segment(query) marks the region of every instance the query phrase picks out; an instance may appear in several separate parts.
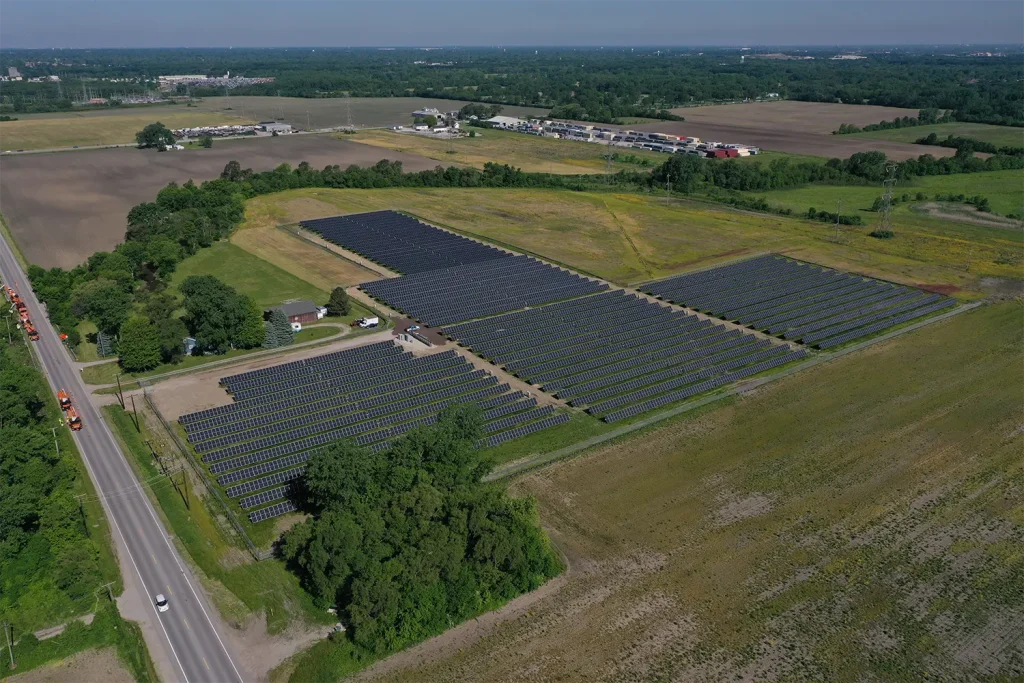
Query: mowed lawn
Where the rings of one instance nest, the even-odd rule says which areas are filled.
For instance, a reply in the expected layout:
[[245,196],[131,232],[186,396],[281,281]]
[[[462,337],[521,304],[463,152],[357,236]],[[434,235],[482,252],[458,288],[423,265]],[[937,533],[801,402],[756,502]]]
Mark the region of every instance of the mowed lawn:
[[209,248],[203,249],[180,263],[172,278],[172,283],[176,288],[189,275],[213,275],[242,294],[252,297],[259,306],[266,308],[294,299],[310,299],[322,305],[328,299],[329,292],[305,281],[287,271],[257,257],[230,242],[218,242]]
[[957,123],[940,124],[860,133],[852,135],[856,137],[901,142],[913,142],[934,132],[941,139],[945,139],[948,135],[970,137],[999,146],[1024,146],[1024,128],[974,123]]
[[520,681],[527,661],[530,680],[563,682],[624,681],[824,680],[828,681],[1019,680],[1024,673],[1024,438],[1020,382],[1024,367],[1020,302],[1008,302],[977,309],[781,380],[723,406],[676,421],[637,437],[523,476],[514,489],[538,498],[541,521],[570,562],[566,580],[485,624],[467,624],[423,648],[401,654],[366,678],[389,681]]
[[482,168],[485,163],[509,164],[528,172],[568,174],[602,173],[609,169],[613,172],[646,168],[637,164],[614,161],[609,165],[607,159],[609,152],[623,156],[631,154],[639,158],[649,160],[652,166],[663,163],[668,155],[649,151],[608,147],[602,144],[546,138],[507,131],[469,128],[478,136],[446,140],[382,130],[359,131],[355,136],[341,136],[362,143],[428,157],[449,164],[458,164]]
[[171,129],[190,126],[237,124],[247,122],[241,118],[218,113],[209,113],[175,106],[171,111],[165,108],[151,110],[139,109],[112,110],[101,115],[34,118],[0,123],[0,150],[25,150],[132,143],[135,139],[135,134],[147,125],[159,121]]
[[[936,284],[962,289],[970,296],[977,292],[980,278],[990,276],[1020,278],[1022,238],[1019,232],[923,217],[912,229],[901,227],[897,240],[879,240],[868,237],[869,227],[846,231],[841,242],[832,242],[833,226],[793,217],[783,217],[732,210],[719,205],[641,195],[547,190],[445,189],[336,190],[319,188],[289,191],[249,200],[247,213],[260,228],[271,222],[288,223],[310,218],[383,209],[403,210],[437,225],[510,246],[621,284],[636,283],[756,253],[781,251],[798,258],[912,284]],[[964,268],[970,258],[971,270]]]

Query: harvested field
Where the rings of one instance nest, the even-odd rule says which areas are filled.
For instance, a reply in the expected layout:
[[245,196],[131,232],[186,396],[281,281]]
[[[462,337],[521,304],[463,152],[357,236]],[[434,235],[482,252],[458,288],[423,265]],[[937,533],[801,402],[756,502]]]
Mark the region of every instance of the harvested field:
[[218,141],[212,149],[165,153],[130,148],[3,157],[0,167],[0,208],[19,247],[30,262],[46,267],[60,266],[71,269],[97,250],[109,250],[123,239],[126,214],[136,204],[154,199],[158,191],[170,182],[201,181],[218,177],[228,161],[235,160],[255,170],[269,170],[282,163],[296,165],[303,160],[320,169],[328,164],[349,165],[371,165],[385,158],[402,161],[406,170],[424,170],[436,167],[439,162],[324,136],[297,135],[247,140]]
[[0,150],[35,149],[52,149],[76,146],[108,145],[134,142],[136,133],[147,125],[159,121],[171,129],[190,126],[237,124],[252,122],[229,113],[204,112],[179,106],[148,109],[115,109],[98,112],[87,112],[25,117],[19,116],[17,121],[0,122]]
[[[436,225],[509,245],[621,284],[641,282],[757,253],[776,251],[824,265],[910,284],[941,284],[969,293],[980,291],[979,278],[990,276],[1019,279],[1021,239],[1003,229],[989,228],[907,213],[899,213],[900,240],[877,240],[867,236],[868,229],[848,230],[839,244],[830,240],[833,226],[794,218],[731,210],[717,205],[647,196],[543,190],[440,189],[338,190],[317,188],[289,191],[248,201],[247,213],[256,227],[265,227],[270,219],[285,223],[302,219],[383,209],[404,210]],[[963,269],[970,253],[972,266],[969,273]]]
[[682,135],[694,136],[713,141],[751,144],[769,150],[817,156],[846,158],[857,152],[883,151],[891,158],[901,160],[927,153],[939,157],[952,155],[955,151],[947,148],[917,145],[900,142],[873,140],[850,136],[834,136],[830,133],[844,123],[863,125],[901,116],[917,116],[918,111],[898,108],[789,101],[720,105],[675,109],[686,121],[645,124],[643,129]]
[[565,582],[518,610],[515,604],[395,656],[359,676],[360,681],[554,681],[827,680],[832,681],[1015,680],[1024,675],[1024,468],[1020,386],[1004,379],[1024,372],[1019,302],[980,308],[770,385],[716,409],[675,421],[647,434],[523,476],[513,488],[538,498],[541,519],[570,562]]
[[[434,108],[444,111],[459,109],[469,103],[464,101],[413,97],[352,98],[346,102],[346,98],[325,98],[319,99],[257,96],[204,97],[197,105],[198,110],[254,118],[261,121],[280,120],[301,129],[307,129],[307,111],[310,129],[317,129],[347,126],[349,109],[352,124],[358,128],[385,127],[412,123],[412,111],[424,108]],[[514,116],[527,115],[538,116],[547,114],[547,110],[529,107],[505,106],[501,115]]]
[[670,111],[685,117],[686,123],[722,125],[753,128],[762,127],[780,131],[823,134],[829,135],[843,123],[861,126],[904,116],[918,117],[918,110],[883,106],[787,101],[760,102],[675,108]]

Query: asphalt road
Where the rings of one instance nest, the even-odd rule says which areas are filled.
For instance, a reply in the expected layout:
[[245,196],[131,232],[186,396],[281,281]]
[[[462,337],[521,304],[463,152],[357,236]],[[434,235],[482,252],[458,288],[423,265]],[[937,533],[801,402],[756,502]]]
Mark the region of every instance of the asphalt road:
[[[64,388],[71,394],[84,424],[83,429],[73,435],[117,535],[127,550],[131,566],[122,566],[122,572],[136,572],[153,614],[178,679],[187,683],[210,682],[242,682],[242,677],[217,630],[212,608],[198,589],[198,582],[176,552],[164,528],[99,411],[88,399],[89,395],[57,333],[49,323],[6,241],[0,237],[0,276],[16,290],[28,307],[41,338],[34,345],[53,390]],[[156,610],[153,597],[159,592],[168,598],[170,609],[163,614]]]

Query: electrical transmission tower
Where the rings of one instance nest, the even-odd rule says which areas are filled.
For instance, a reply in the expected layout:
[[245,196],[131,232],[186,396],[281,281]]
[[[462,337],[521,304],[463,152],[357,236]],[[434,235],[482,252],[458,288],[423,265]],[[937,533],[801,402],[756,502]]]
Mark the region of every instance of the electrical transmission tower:
[[892,206],[893,187],[896,181],[896,164],[889,164],[887,167],[887,176],[883,183],[885,190],[882,199],[882,206],[879,212],[879,221],[876,231],[883,234],[892,232],[891,218]]
[[840,223],[841,207],[842,203],[841,199],[837,201],[837,206],[835,226],[835,232],[834,241],[839,243],[840,239]]
[[346,130],[352,131],[354,128],[352,121],[351,105],[350,98],[350,93],[346,93],[345,101],[346,109]]

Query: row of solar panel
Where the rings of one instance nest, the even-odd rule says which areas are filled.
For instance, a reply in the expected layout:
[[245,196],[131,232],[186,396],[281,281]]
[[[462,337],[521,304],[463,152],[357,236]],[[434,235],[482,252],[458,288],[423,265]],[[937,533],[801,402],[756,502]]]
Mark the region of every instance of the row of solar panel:
[[939,301],[938,295],[925,296],[917,289],[864,278],[778,256],[770,255],[697,273],[646,284],[644,290],[662,298],[789,339],[819,346],[831,337],[842,335],[847,342],[858,337],[847,337],[855,329],[867,329],[878,322]]
[[336,353],[324,358],[322,362],[314,363],[298,361],[277,366],[274,372],[254,371],[240,375],[226,377],[221,379],[221,383],[231,392],[246,388],[279,382],[296,377],[304,377],[321,372],[360,365],[370,360],[378,360],[398,357],[403,350],[390,341],[385,341]]
[[[218,484],[225,485],[254,478],[284,468],[303,463],[308,458],[309,452],[299,453],[276,460],[263,462],[222,474],[217,478]],[[481,408],[487,410],[511,402],[518,401],[525,397],[522,392],[516,391],[477,402]]]
[[341,386],[322,387],[309,391],[306,395],[288,396],[264,403],[250,401],[237,409],[235,413],[227,414],[206,421],[184,425],[190,437],[201,435],[216,435],[220,429],[253,428],[265,423],[281,421],[307,412],[329,408],[343,402],[358,401],[371,401],[379,397],[393,398],[408,393],[409,382],[415,378],[416,386],[426,390],[437,390],[476,378],[478,374],[463,378],[466,373],[483,371],[472,371],[464,365],[452,365],[436,369],[431,366],[420,365],[408,368],[410,372],[404,377],[380,385],[357,389]]
[[318,233],[325,239],[344,248],[362,255],[394,271],[402,273],[415,273],[444,267],[508,257],[507,253],[495,248],[455,234],[444,231],[393,211],[381,211],[333,217],[300,222],[304,228]]
[[584,295],[607,289],[607,285],[590,280],[524,256],[516,256],[505,259],[434,271],[401,278],[365,283],[360,287],[370,295],[391,307],[432,326],[438,326]]

